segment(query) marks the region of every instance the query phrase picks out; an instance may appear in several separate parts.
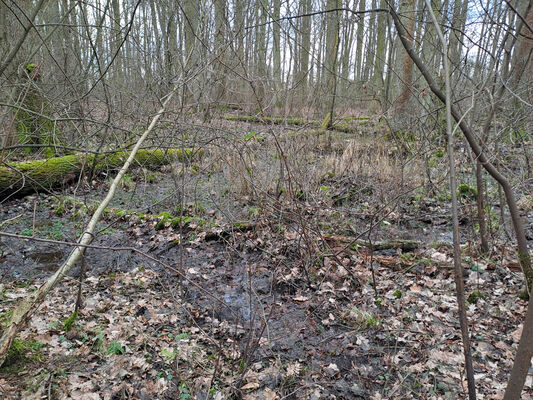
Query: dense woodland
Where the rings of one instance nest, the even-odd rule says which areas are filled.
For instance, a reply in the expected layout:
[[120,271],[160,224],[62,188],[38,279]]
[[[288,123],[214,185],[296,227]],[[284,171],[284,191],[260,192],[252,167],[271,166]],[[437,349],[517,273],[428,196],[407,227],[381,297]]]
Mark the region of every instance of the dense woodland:
[[533,284],[531,253],[533,236],[533,1],[519,0],[0,0],[0,398],[11,399],[520,399],[533,397],[533,312],[528,302]]

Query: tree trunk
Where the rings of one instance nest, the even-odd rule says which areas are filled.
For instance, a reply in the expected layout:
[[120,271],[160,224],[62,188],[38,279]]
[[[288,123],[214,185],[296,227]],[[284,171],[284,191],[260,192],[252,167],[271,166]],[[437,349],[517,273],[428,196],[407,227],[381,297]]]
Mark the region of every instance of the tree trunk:
[[215,103],[224,102],[226,88],[225,81],[225,68],[224,66],[226,62],[225,52],[226,22],[226,0],[214,0],[215,6],[215,34],[214,47],[213,51],[217,54],[217,60],[214,65],[214,81],[212,99]]
[[[302,100],[307,93],[309,69],[310,69],[309,62],[311,42],[311,25],[312,19],[309,17],[303,17],[301,21],[301,43],[299,51],[299,63],[298,74],[296,80],[296,84],[302,89],[300,90]],[[311,0],[302,0],[301,5],[301,13],[304,14],[311,12]]]
[[[349,81],[350,71],[350,60],[352,52],[353,46],[353,40],[355,29],[354,16],[348,13],[347,12],[343,20],[343,39],[342,52],[340,57],[341,59],[341,71],[342,91],[342,95],[345,96],[350,89]],[[348,7],[349,1],[345,5],[345,7]]]
[[[356,81],[362,79],[363,51],[364,29],[365,14],[360,14],[358,23],[357,32],[356,50],[355,61],[355,65],[354,78]],[[359,0],[359,6],[358,11],[361,12],[365,9],[365,0]]]
[[[273,22],[273,69],[272,74],[275,88],[278,88],[278,86],[281,81],[281,38],[280,33],[281,27],[279,22]],[[276,21],[280,18],[281,6],[281,0],[273,0],[273,6],[272,19]]]
[[[401,80],[402,78],[400,95],[395,102],[395,113],[397,117],[403,117],[406,111],[406,107],[411,96],[413,71],[413,61],[407,52],[404,52],[402,59],[402,73]],[[414,42],[414,31],[415,25],[414,12],[415,0],[401,0],[399,14],[404,16],[399,23],[400,23],[406,28],[401,31],[404,36],[400,36],[400,40],[403,42],[405,40],[409,42],[410,47],[412,47]],[[408,18],[404,15],[409,13]]]
[[[185,59],[184,66],[185,78],[192,76],[196,71],[199,65],[200,60],[199,39],[198,41],[199,33],[200,5],[196,0],[184,0],[182,5],[183,17],[183,28],[185,39]],[[187,87],[188,90],[185,95],[184,101],[197,99],[198,95],[196,86],[190,83]]]
[[[324,124],[328,129],[333,126],[334,118],[334,113],[336,97],[337,77],[337,65],[339,42],[339,27],[340,11],[336,11],[332,12],[328,12],[326,17],[327,21],[326,44],[325,67],[324,73],[327,78],[327,83],[326,88],[327,92],[326,111],[326,119]],[[340,8],[340,0],[327,0],[327,10],[334,10]]]
[[[376,54],[374,66],[373,79],[374,86],[375,90],[379,90],[379,88],[384,88],[384,78],[383,80],[384,72],[385,59],[386,43],[386,28],[385,30],[387,14],[383,13],[379,13],[377,17],[377,24],[378,28],[376,48]],[[380,8],[386,8],[386,0],[380,0]]]
[[503,400],[520,400],[522,391],[531,365],[531,360],[533,357],[533,301],[530,300],[528,304],[526,316],[523,326],[516,357],[514,361],[512,370],[509,379]]
[[119,85],[124,85],[123,72],[123,61],[121,44],[122,40],[121,29],[121,15],[120,4],[118,0],[112,0],[112,21],[113,33],[110,37],[111,41],[111,46],[110,46],[112,53],[111,57],[116,56],[113,67],[115,82]]

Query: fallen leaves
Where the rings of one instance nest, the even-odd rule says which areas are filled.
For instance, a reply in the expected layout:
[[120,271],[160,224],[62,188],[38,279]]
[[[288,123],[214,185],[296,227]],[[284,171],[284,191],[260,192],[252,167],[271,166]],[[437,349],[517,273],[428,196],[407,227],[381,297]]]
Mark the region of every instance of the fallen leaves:
[[[378,298],[374,291],[368,255],[342,254],[339,258],[325,257],[323,264],[303,265],[298,257],[285,256],[303,234],[296,230],[282,233],[285,248],[264,233],[260,241],[252,232],[240,234],[241,252],[230,263],[220,256],[222,247],[211,248],[197,237],[185,251],[187,259],[182,272],[231,304],[230,310],[185,283],[187,297],[182,297],[178,283],[163,273],[138,267],[124,273],[88,275],[83,289],[84,306],[72,332],[63,332],[63,322],[72,312],[72,290],[76,281],[68,277],[44,304],[21,337],[30,338],[43,344],[43,361],[48,371],[69,371],[65,376],[53,373],[29,379],[32,390],[0,377],[0,388],[27,398],[45,397],[49,378],[61,398],[110,399],[114,397],[151,398],[199,396],[210,391],[214,399],[225,399],[235,390],[240,390],[244,399],[280,399],[294,392],[297,398],[386,398],[390,392],[402,399],[416,392],[419,397],[434,398],[432,389],[453,399],[458,396],[464,383],[461,376],[462,354],[451,270],[443,267],[450,261],[446,252],[429,249],[405,256],[400,252],[374,255]],[[520,319],[524,313],[524,304],[513,297],[513,286],[520,280],[507,269],[502,276],[480,269],[468,272],[467,285],[487,294],[475,304],[469,304],[476,370],[481,394],[487,398],[497,398],[502,392],[521,331]],[[3,313],[17,299],[27,295],[31,288],[2,284],[6,297],[0,308]],[[152,237],[149,246],[155,250],[168,243],[160,232]],[[268,255],[250,256],[261,246],[270,246]],[[305,267],[312,278],[309,283],[304,281]],[[330,243],[341,245],[346,241],[342,238]]]

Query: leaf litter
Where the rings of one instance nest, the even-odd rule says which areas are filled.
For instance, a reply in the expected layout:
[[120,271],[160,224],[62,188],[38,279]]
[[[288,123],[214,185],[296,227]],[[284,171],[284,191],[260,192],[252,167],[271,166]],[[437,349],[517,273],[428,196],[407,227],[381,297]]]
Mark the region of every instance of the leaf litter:
[[[320,238],[287,223],[282,232],[276,224],[258,223],[254,229],[221,237],[228,227],[214,226],[208,234],[197,226],[188,242],[170,228],[155,231],[155,221],[139,223],[131,219],[118,239],[157,257],[182,272],[187,279],[136,256],[113,256],[118,268],[107,270],[91,269],[83,285],[83,305],[71,330],[64,330],[64,321],[73,313],[78,283],[76,274],[65,279],[57,286],[19,336],[19,340],[39,344],[32,357],[0,371],[0,394],[2,398],[121,399],[366,399],[406,398],[451,399],[466,398],[466,381],[455,299],[450,248],[422,246],[416,253],[355,251],[347,247],[341,236],[330,241],[330,255],[311,263],[302,254],[319,251]],[[484,294],[468,305],[477,388],[480,398],[501,399],[519,340],[526,304],[515,296],[523,278],[509,265],[514,257],[504,248],[500,265],[483,266],[483,260],[469,259],[479,267],[466,269],[467,298],[475,289]],[[24,284],[6,280],[0,286],[0,315],[5,315],[15,302],[34,290],[39,281]],[[533,383],[528,378],[525,394],[533,395]],[[371,262],[377,277],[377,288],[372,287]]]

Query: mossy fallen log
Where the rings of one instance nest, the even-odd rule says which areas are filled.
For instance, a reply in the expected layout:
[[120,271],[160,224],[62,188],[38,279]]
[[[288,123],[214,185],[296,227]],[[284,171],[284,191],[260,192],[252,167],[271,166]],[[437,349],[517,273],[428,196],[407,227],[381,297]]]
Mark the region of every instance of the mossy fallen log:
[[[287,119],[278,117],[261,117],[246,115],[242,115],[240,116],[227,116],[223,117],[227,120],[256,123],[263,123],[272,124],[279,125],[277,124],[298,125],[303,125],[308,122],[298,119],[292,118]],[[314,124],[312,121],[310,124]]]
[[330,128],[327,128],[327,120],[325,126],[323,121],[305,121],[300,119],[292,118],[268,117],[261,117],[246,115],[234,116],[236,115],[228,115],[223,118],[232,121],[237,121],[253,123],[259,123],[279,125],[288,125],[301,126],[306,125],[320,127],[324,130],[328,129],[330,130],[347,133],[356,133],[360,130],[355,126],[348,125],[349,122],[356,123],[360,126],[368,124],[369,120],[369,117],[349,117],[341,118],[342,123],[333,123]]
[[[88,154],[80,154],[37,160],[18,162],[8,162],[0,166],[0,200],[13,195],[20,196],[35,192],[51,190],[55,188],[60,188],[66,184],[77,179],[82,172],[94,167],[94,173],[118,169],[129,156],[130,152],[117,152],[100,155]],[[156,168],[177,161],[183,162],[201,158],[205,152],[201,149],[175,149],[163,150],[157,149],[155,150],[139,150],[134,158],[136,164],[149,168]]]

